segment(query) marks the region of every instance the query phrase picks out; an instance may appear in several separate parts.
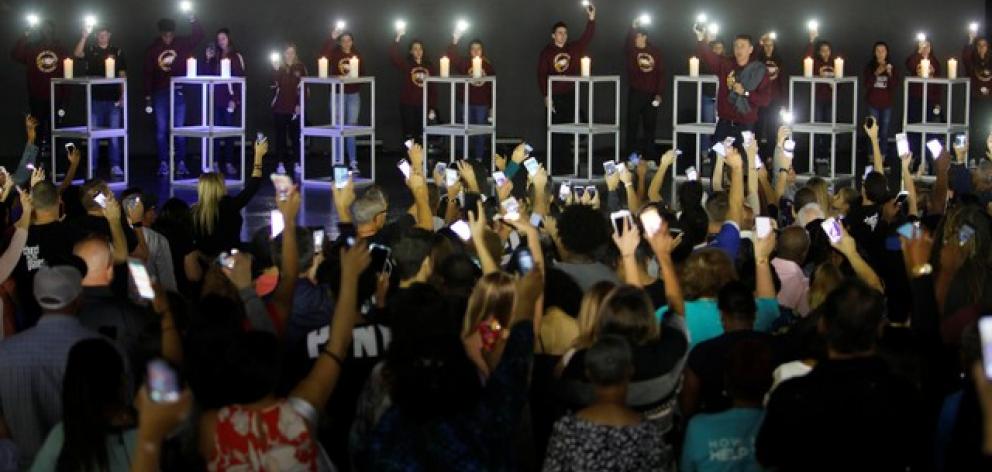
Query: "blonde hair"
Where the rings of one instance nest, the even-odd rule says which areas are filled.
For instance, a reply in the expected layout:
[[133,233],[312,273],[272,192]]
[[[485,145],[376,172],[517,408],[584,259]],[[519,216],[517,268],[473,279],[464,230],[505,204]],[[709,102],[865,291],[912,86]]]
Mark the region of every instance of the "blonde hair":
[[489,317],[493,317],[505,328],[509,328],[515,299],[515,287],[514,279],[507,274],[500,271],[484,275],[476,284],[469,298],[465,314],[462,333],[463,337],[471,335],[481,322]]
[[736,270],[731,258],[720,249],[712,248],[704,248],[693,252],[683,264],[679,276],[685,300],[695,300],[699,298],[715,298],[720,290],[726,283],[737,279]]
[[616,286],[613,282],[606,281],[602,281],[595,284],[587,290],[583,296],[580,307],[578,318],[579,335],[574,344],[575,348],[582,348],[590,346],[593,342],[593,334],[598,323],[598,315],[603,302]]
[[219,202],[227,193],[226,187],[224,179],[219,173],[213,172],[208,172],[200,175],[197,188],[198,198],[198,202],[192,206],[191,210],[193,218],[194,229],[198,231],[202,234],[212,234],[215,226],[219,217]]
[[809,298],[809,306],[811,310],[815,309],[821,305],[827,298],[845,279],[844,275],[836,265],[830,262],[826,262],[819,265],[815,270],[810,283]]
[[831,201],[828,181],[818,177],[813,177],[807,182],[806,186],[814,191],[817,202],[824,213],[829,213],[831,208]]

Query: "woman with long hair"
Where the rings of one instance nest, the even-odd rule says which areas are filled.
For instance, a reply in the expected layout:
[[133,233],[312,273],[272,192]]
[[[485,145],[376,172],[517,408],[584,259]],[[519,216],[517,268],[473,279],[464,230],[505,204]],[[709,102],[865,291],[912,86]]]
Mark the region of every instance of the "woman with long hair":
[[[236,49],[230,37],[230,29],[222,28],[217,31],[214,42],[207,46],[205,53],[206,63],[206,73],[216,75],[221,75],[221,61],[227,58],[230,62],[230,77],[245,77],[245,63],[242,55]],[[235,126],[240,121],[237,117],[236,111],[245,104],[240,103],[241,99],[241,86],[232,84],[215,85],[214,94],[214,126]],[[229,176],[237,175],[238,167],[243,166],[243,159],[235,160],[234,154],[235,138],[216,138],[214,146],[215,166]],[[223,154],[220,151],[220,145],[224,146]]]
[[123,472],[130,469],[130,455],[137,441],[135,426],[135,414],[127,400],[127,383],[123,359],[111,343],[101,337],[78,342],[70,350],[62,383],[62,422],[56,425],[48,435],[32,466],[31,471],[49,471],[56,470],[70,472],[100,471]]
[[971,101],[970,144],[970,156],[980,161],[985,156],[986,136],[992,122],[989,117],[992,111],[992,55],[989,50],[989,40],[985,37],[977,37],[977,31],[970,30],[967,44],[964,47],[961,55],[965,71],[971,80],[971,87],[972,97]]
[[[359,68],[358,75],[362,76],[365,69],[365,60],[354,45],[354,37],[352,31],[346,31],[336,26],[321,50],[321,57],[327,57],[333,74],[347,76],[350,72],[350,58],[359,58]],[[337,112],[337,120],[340,125],[353,126],[357,124],[361,109],[361,86],[357,84],[344,85],[343,94],[337,95],[337,102],[334,106]],[[339,139],[334,141],[334,164],[343,164],[345,151],[349,160],[349,165],[352,171],[358,171],[357,150],[355,137],[344,138],[344,150]]]
[[476,366],[483,377],[487,376],[498,362],[502,343],[509,334],[504,328],[510,324],[515,301],[515,282],[512,276],[503,272],[494,272],[485,275],[477,282],[469,298],[462,329],[462,334],[467,354]]
[[[908,123],[921,123],[925,115],[927,122],[938,122],[943,120],[941,114],[943,90],[940,85],[932,84],[927,85],[927,103],[923,103],[923,85],[917,83],[909,85],[907,92],[909,96],[906,114]],[[925,75],[929,77],[938,77],[942,74],[941,61],[933,52],[933,44],[928,37],[916,43],[916,49],[906,60],[907,75],[921,77]],[[909,139],[910,147],[913,153],[921,163],[926,162],[929,169],[933,172],[932,159],[921,147],[919,133],[910,133]],[[923,59],[927,59],[929,63],[929,70],[924,70]]]
[[256,194],[261,184],[262,168],[262,159],[268,149],[268,142],[256,142],[254,146],[254,161],[253,170],[243,189],[235,196],[228,196],[224,178],[221,174],[212,172],[201,174],[197,187],[198,201],[191,208],[193,223],[193,233],[197,249],[206,257],[213,257],[220,253],[241,246],[240,234],[243,221],[240,212]]
[[[465,105],[463,101],[463,91],[456,92],[456,116],[458,121],[464,120],[471,124],[484,125],[489,121],[491,115],[492,99],[492,83],[481,82],[471,82],[469,92],[468,117],[463,117]],[[464,56],[457,48],[463,32],[457,28],[452,37],[452,42],[447,49],[447,56],[450,60],[457,73],[473,76],[473,60],[479,57],[482,69],[481,76],[492,76],[496,73],[490,58],[486,56],[483,42],[479,39],[474,39],[469,43],[468,57]],[[470,154],[473,159],[480,162],[486,157],[487,139],[484,135],[478,135],[471,138],[471,149]],[[469,158],[468,154],[463,157]]]
[[[422,108],[423,104],[423,88],[425,84],[425,78],[433,74],[434,68],[425,50],[423,41],[416,39],[410,41],[407,56],[403,56],[399,49],[400,42],[405,34],[405,29],[399,29],[390,48],[390,56],[392,64],[401,74],[401,87],[400,110],[404,140],[411,139],[416,140],[422,136],[423,124]],[[436,91],[434,87],[428,87],[428,121],[436,117]]]
[[866,90],[866,100],[868,113],[877,122],[879,143],[884,160],[888,152],[888,141],[892,110],[895,96],[895,90],[899,83],[899,72],[893,65],[891,61],[888,44],[882,41],[877,41],[873,46],[871,58],[865,68],[863,74]]
[[[286,44],[278,60],[272,62],[273,71],[272,80],[273,97],[271,105],[275,130],[274,135],[276,147],[276,156],[280,162],[286,162],[291,147],[295,163],[294,174],[299,174],[299,164],[302,158],[302,150],[300,139],[300,80],[307,75],[307,67],[299,60],[296,44],[291,42]],[[287,147],[287,137],[291,144]]]

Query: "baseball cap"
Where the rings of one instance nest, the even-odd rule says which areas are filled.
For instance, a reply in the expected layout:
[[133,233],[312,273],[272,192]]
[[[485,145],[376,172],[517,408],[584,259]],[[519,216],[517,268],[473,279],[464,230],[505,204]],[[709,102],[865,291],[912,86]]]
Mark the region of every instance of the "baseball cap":
[[48,310],[57,310],[65,307],[78,298],[82,294],[81,273],[76,268],[66,265],[51,267],[41,267],[34,276],[34,295],[41,308]]

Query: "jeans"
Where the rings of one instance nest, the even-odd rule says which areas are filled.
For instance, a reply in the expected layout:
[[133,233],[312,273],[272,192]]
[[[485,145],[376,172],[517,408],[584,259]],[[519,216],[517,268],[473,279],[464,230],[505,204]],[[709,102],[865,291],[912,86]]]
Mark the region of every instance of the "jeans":
[[[479,161],[484,160],[487,147],[487,136],[483,135],[478,135],[470,137],[470,154],[474,160]],[[468,120],[469,124],[488,124],[489,107],[484,105],[472,105],[470,104],[468,108],[469,118]],[[462,122],[465,106],[463,102],[456,103],[456,122]],[[460,154],[462,138],[456,138],[456,156]],[[469,156],[462,156],[466,158]]]
[[[933,160],[928,151],[920,146],[921,133],[909,133],[907,137],[909,142],[911,152],[913,153],[914,160],[918,158],[921,166],[925,159],[927,163],[928,174],[935,175],[935,170],[933,166]],[[922,98],[918,98],[910,97],[906,112],[908,123],[918,123],[922,122],[923,111],[922,108]],[[928,97],[928,103],[926,104],[927,122],[932,123],[937,122],[941,117],[934,113],[934,107],[940,103],[935,99]],[[928,134],[924,139],[928,140],[940,137],[940,135],[932,135]]]
[[[655,155],[654,145],[658,108],[653,105],[654,95],[650,93],[630,89],[628,94],[625,149],[624,156],[636,152],[646,158],[654,159]],[[642,132],[642,137],[638,140],[638,127]]]
[[[836,158],[831,153],[831,137],[828,135],[815,135],[814,142],[814,168],[809,171],[818,174],[818,169],[820,165],[824,165],[825,172],[829,171],[830,160]],[[833,120],[832,111],[832,102],[829,100],[821,100],[817,99],[814,103],[814,118],[817,123],[828,123]]]
[[[337,113],[337,120],[339,125],[357,125],[361,108],[361,97],[359,93],[338,94]],[[344,145],[350,162],[357,162],[357,149],[355,137],[344,138]],[[335,164],[339,164],[343,163],[344,152],[341,148],[341,141],[335,139],[334,160]]]
[[294,120],[292,114],[280,113],[274,113],[273,118],[275,129],[275,138],[276,154],[279,162],[286,162],[288,153],[287,142],[287,138],[292,141],[290,147],[293,151],[294,159],[298,162],[302,159],[300,144],[300,127],[299,116]]
[[410,139],[420,143],[423,132],[422,109],[420,105],[407,105],[401,104],[400,109],[403,137],[403,141]]
[[[216,138],[213,143],[214,149],[214,163],[220,170],[220,166],[226,163],[238,167],[242,164],[241,160],[235,159],[234,149],[236,145],[237,138]],[[233,113],[228,111],[226,106],[221,107],[218,103],[214,110],[214,126],[235,126],[239,115],[237,108]],[[220,149],[223,144],[223,151]]]
[[889,145],[888,141],[889,137],[889,131],[891,120],[892,108],[877,109],[870,106],[868,106],[868,112],[870,116],[874,117],[878,126],[878,137],[883,163],[888,160],[888,151]]
[[[700,102],[701,118],[701,122],[706,123],[716,123],[716,101],[715,97],[703,95]],[[709,135],[702,135],[700,138],[701,145],[708,147],[714,144],[713,136]],[[705,154],[700,149],[699,154]]]
[[[115,101],[103,100],[93,100],[91,111],[92,115],[91,119],[93,126],[104,128],[120,128],[122,119],[122,111],[121,107],[115,105]],[[109,150],[108,159],[111,166],[118,167],[121,165],[121,155],[120,138],[109,138]]]
[[[156,91],[153,96],[153,107],[156,123],[156,142],[158,154],[159,163],[169,163],[169,140],[170,130],[169,121],[170,117],[169,96],[169,90]],[[177,89],[175,96],[174,109],[175,107],[174,126],[185,126],[185,102],[182,90]],[[184,161],[186,156],[186,138],[175,138],[175,157],[177,162]]]

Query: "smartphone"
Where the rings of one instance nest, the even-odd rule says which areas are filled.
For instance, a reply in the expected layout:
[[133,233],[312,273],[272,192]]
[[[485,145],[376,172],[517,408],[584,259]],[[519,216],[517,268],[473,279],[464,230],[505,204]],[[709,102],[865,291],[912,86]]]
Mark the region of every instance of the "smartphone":
[[406,159],[402,159],[398,162],[397,166],[404,176],[405,180],[409,179],[411,174],[411,165]]
[[458,220],[450,225],[451,230],[457,234],[462,241],[468,241],[471,237],[471,231],[469,226],[467,222],[463,220]]
[[870,115],[866,116],[863,122],[863,126],[867,128],[869,128],[873,127],[876,122],[874,117]]
[[524,147],[525,155],[529,156],[533,151],[534,150],[532,146],[527,143],[523,143]]
[[123,200],[123,205],[127,211],[134,210],[141,202],[140,198],[140,194],[132,194]]
[[347,187],[349,176],[350,178],[350,173],[348,168],[344,166],[334,166],[333,173],[334,171],[334,181],[335,187],[340,189]]
[[522,163],[527,171],[529,176],[533,176],[537,173],[539,168],[539,164],[535,158],[528,158]]
[[438,162],[435,167],[435,173],[442,173],[446,171],[447,167],[447,163],[443,162]]
[[275,209],[270,211],[270,222],[271,238],[274,238],[281,234],[285,227],[285,224],[282,213],[277,209]]
[[261,132],[257,132],[256,139],[256,143],[260,143],[258,144],[264,143],[267,141],[267,137]]
[[530,219],[530,224],[536,228],[538,228],[542,227],[543,223],[543,219],[541,215],[537,213],[532,213]]
[[983,316],[978,321],[978,327],[982,349],[983,365],[986,377],[992,380],[992,316]]
[[516,254],[516,263],[518,271],[521,275],[525,275],[534,269],[534,261],[532,253],[526,248],[520,248]]
[[969,242],[975,235],[975,229],[971,226],[967,224],[962,224],[959,230],[959,245],[963,246]]
[[626,220],[631,219],[631,214],[629,210],[621,210],[616,212],[611,213],[610,217],[613,228],[615,233],[622,236],[624,229]]
[[865,180],[869,174],[870,174],[875,171],[873,165],[867,165],[864,172],[863,176],[863,180]]
[[603,163],[604,172],[608,176],[612,175],[617,172],[616,162],[612,160],[608,160]]
[[501,171],[495,171],[492,175],[496,188],[501,188],[506,184],[507,180],[505,173]]
[[414,140],[413,139],[409,139],[405,141],[404,144],[407,150],[410,150],[414,144]]
[[895,135],[897,147],[897,152],[899,156],[910,154],[910,150],[907,133],[898,133]]
[[325,231],[322,227],[314,230],[312,234],[314,251],[316,253],[322,252],[323,245],[325,238]]
[[582,199],[584,195],[584,187],[578,186],[577,186],[573,188],[573,193],[574,191],[577,200]]
[[283,201],[287,200],[292,184],[292,178],[285,174],[273,173],[270,174],[270,178],[276,190],[279,200]]
[[98,194],[94,195],[93,200],[102,208],[106,208],[106,203],[107,197],[102,193],[96,193]]
[[683,154],[682,150],[678,149],[675,149],[674,152],[676,158],[677,158]]
[[585,193],[590,195],[590,198],[594,198],[596,194],[597,190],[596,186],[592,185],[585,187]]
[[693,167],[690,167],[686,169],[686,177],[688,181],[694,181],[698,180],[698,174],[697,170]]
[[767,217],[759,217],[761,216],[755,218],[755,233],[758,239],[762,239],[768,236],[772,231],[771,218]]
[[177,373],[165,360],[157,359],[149,362],[147,366],[146,376],[147,392],[150,400],[157,403],[173,403],[179,400],[181,392]]
[[760,156],[756,156],[755,163],[755,168],[756,170],[760,170],[764,165],[762,160]]
[[144,264],[140,259],[132,258],[128,258],[127,262],[129,271],[136,287],[141,298],[147,300],[153,300],[155,297],[155,293],[152,287],[150,277]]
[[934,159],[938,159],[943,151],[943,147],[939,140],[934,139],[927,142],[927,147],[931,153]]
[[736,138],[732,136],[729,136],[725,138],[723,142],[726,147],[730,147],[731,146],[736,142]]
[[821,223],[821,227],[828,237],[832,245],[839,243],[842,238],[842,231],[839,222],[835,218],[831,217],[822,222]]
[[790,139],[786,139],[783,143],[783,147],[784,151],[789,152],[794,152],[796,144],[794,140]]
[[901,206],[905,204],[908,199],[909,194],[908,191],[903,190],[898,193],[895,200],[895,204]]
[[965,146],[967,142],[967,138],[965,134],[958,134],[955,138],[955,142],[954,146],[957,147],[961,147]]
[[65,148],[68,153],[72,153],[75,149],[75,144],[71,142],[65,144]]
[[566,202],[571,193],[570,185],[567,180],[560,185],[559,190],[558,196],[561,201]]
[[711,149],[719,156],[722,157],[726,157],[726,146],[723,142],[718,142],[713,145]]
[[391,252],[391,248],[387,246],[375,243],[371,243],[369,246],[369,250],[371,259],[370,266],[378,273],[389,272],[388,268]]
[[662,220],[657,209],[653,207],[649,207],[640,214],[640,220],[645,232],[646,236],[650,238],[656,234],[660,229],[662,224]]
[[897,229],[897,233],[901,236],[907,239],[914,239],[915,237],[914,232],[918,226],[915,223],[909,222],[902,225]]
[[222,252],[218,255],[217,261],[220,266],[229,270],[233,269],[236,263],[236,259],[235,257],[238,253],[238,249],[231,249],[230,251],[226,251]]
[[632,167],[636,167],[640,162],[640,158],[638,154],[637,153],[633,153],[628,157],[628,161]]
[[745,147],[749,147],[754,140],[754,133],[751,131],[741,131],[741,133],[743,140],[743,144]]
[[504,211],[504,215],[503,218],[510,221],[515,221],[519,219],[519,204],[515,198],[510,197],[505,200],[501,202],[501,206]]
[[451,187],[457,184],[459,179],[459,175],[458,170],[450,168],[446,168],[445,173],[445,187]]

